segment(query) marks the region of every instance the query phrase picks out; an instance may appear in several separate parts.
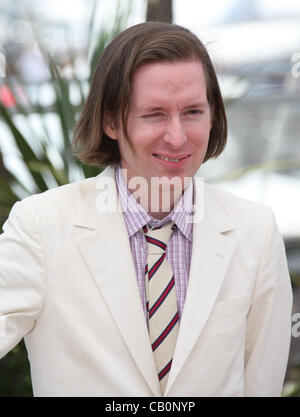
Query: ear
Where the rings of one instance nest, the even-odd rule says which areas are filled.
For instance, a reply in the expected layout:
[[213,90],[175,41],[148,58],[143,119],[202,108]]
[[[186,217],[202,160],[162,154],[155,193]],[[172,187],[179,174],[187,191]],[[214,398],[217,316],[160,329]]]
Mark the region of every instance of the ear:
[[107,112],[104,115],[104,119],[103,128],[104,132],[110,139],[117,140],[118,138],[116,123],[111,113]]

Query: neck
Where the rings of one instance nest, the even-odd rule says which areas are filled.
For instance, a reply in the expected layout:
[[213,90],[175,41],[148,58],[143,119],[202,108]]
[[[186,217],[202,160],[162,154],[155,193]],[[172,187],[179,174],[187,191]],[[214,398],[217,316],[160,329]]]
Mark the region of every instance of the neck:
[[139,202],[148,213],[153,217],[157,219],[162,219],[168,215],[174,208],[182,196],[183,192],[183,188],[175,190],[173,188],[161,186],[159,190],[153,189],[149,189],[147,199],[149,203],[144,206],[142,201]]
[[144,209],[148,214],[157,219],[162,219],[168,215],[172,211],[179,201],[183,194],[184,188],[181,181],[177,182],[166,178],[165,180],[159,179],[156,181],[151,181],[150,185],[145,178],[138,177],[136,178],[132,178],[127,183],[128,189],[136,200]]

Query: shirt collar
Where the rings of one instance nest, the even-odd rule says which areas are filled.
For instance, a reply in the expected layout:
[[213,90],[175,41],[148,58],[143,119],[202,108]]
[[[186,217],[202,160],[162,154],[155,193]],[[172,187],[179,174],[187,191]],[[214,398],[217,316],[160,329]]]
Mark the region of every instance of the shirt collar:
[[121,207],[122,208],[129,237],[131,237],[136,233],[141,230],[144,225],[147,224],[151,227],[160,227],[169,221],[173,221],[182,234],[190,241],[192,241],[192,236],[193,224],[190,217],[193,211],[193,182],[190,183],[176,206],[167,216],[162,219],[156,219],[149,215],[141,205],[135,199],[128,189],[119,164],[116,171],[116,184],[119,196]]

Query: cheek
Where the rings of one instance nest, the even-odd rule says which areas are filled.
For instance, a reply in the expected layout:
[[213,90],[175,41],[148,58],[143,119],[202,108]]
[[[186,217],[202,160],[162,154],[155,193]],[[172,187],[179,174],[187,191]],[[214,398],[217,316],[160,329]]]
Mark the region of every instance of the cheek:
[[138,120],[130,120],[130,117],[128,120],[128,134],[130,137],[131,141],[134,145],[142,148],[153,142],[157,139],[162,136],[163,133],[166,128],[163,123],[152,123],[137,119]]
[[194,145],[199,146],[204,146],[208,144],[210,133],[210,128],[209,124],[204,124],[206,125],[201,124],[201,125],[191,127],[191,128],[187,130],[187,135],[193,143]]
[[155,129],[143,129],[140,133],[139,135],[131,136],[130,135],[131,142],[136,152],[137,153],[142,154],[147,152],[152,149],[153,144],[161,137],[160,134],[155,131]]

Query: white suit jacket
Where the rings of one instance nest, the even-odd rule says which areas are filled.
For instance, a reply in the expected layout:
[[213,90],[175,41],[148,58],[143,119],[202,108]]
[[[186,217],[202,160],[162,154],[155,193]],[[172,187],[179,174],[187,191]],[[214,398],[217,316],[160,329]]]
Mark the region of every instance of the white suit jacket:
[[[123,214],[115,210],[104,212],[101,205],[106,198],[117,199],[114,177],[116,169],[109,167],[97,177],[60,187],[25,199],[14,206],[0,236],[0,357],[5,356],[24,336],[29,358],[34,396],[161,396],[160,389],[149,339]],[[186,299],[181,319],[178,338],[165,396],[280,396],[289,355],[292,295],[283,243],[270,209],[234,196],[213,186],[205,185],[204,195],[196,188],[196,212],[204,205],[204,219],[193,226],[193,242],[191,267]],[[109,179],[108,187],[98,186],[103,179]]]

